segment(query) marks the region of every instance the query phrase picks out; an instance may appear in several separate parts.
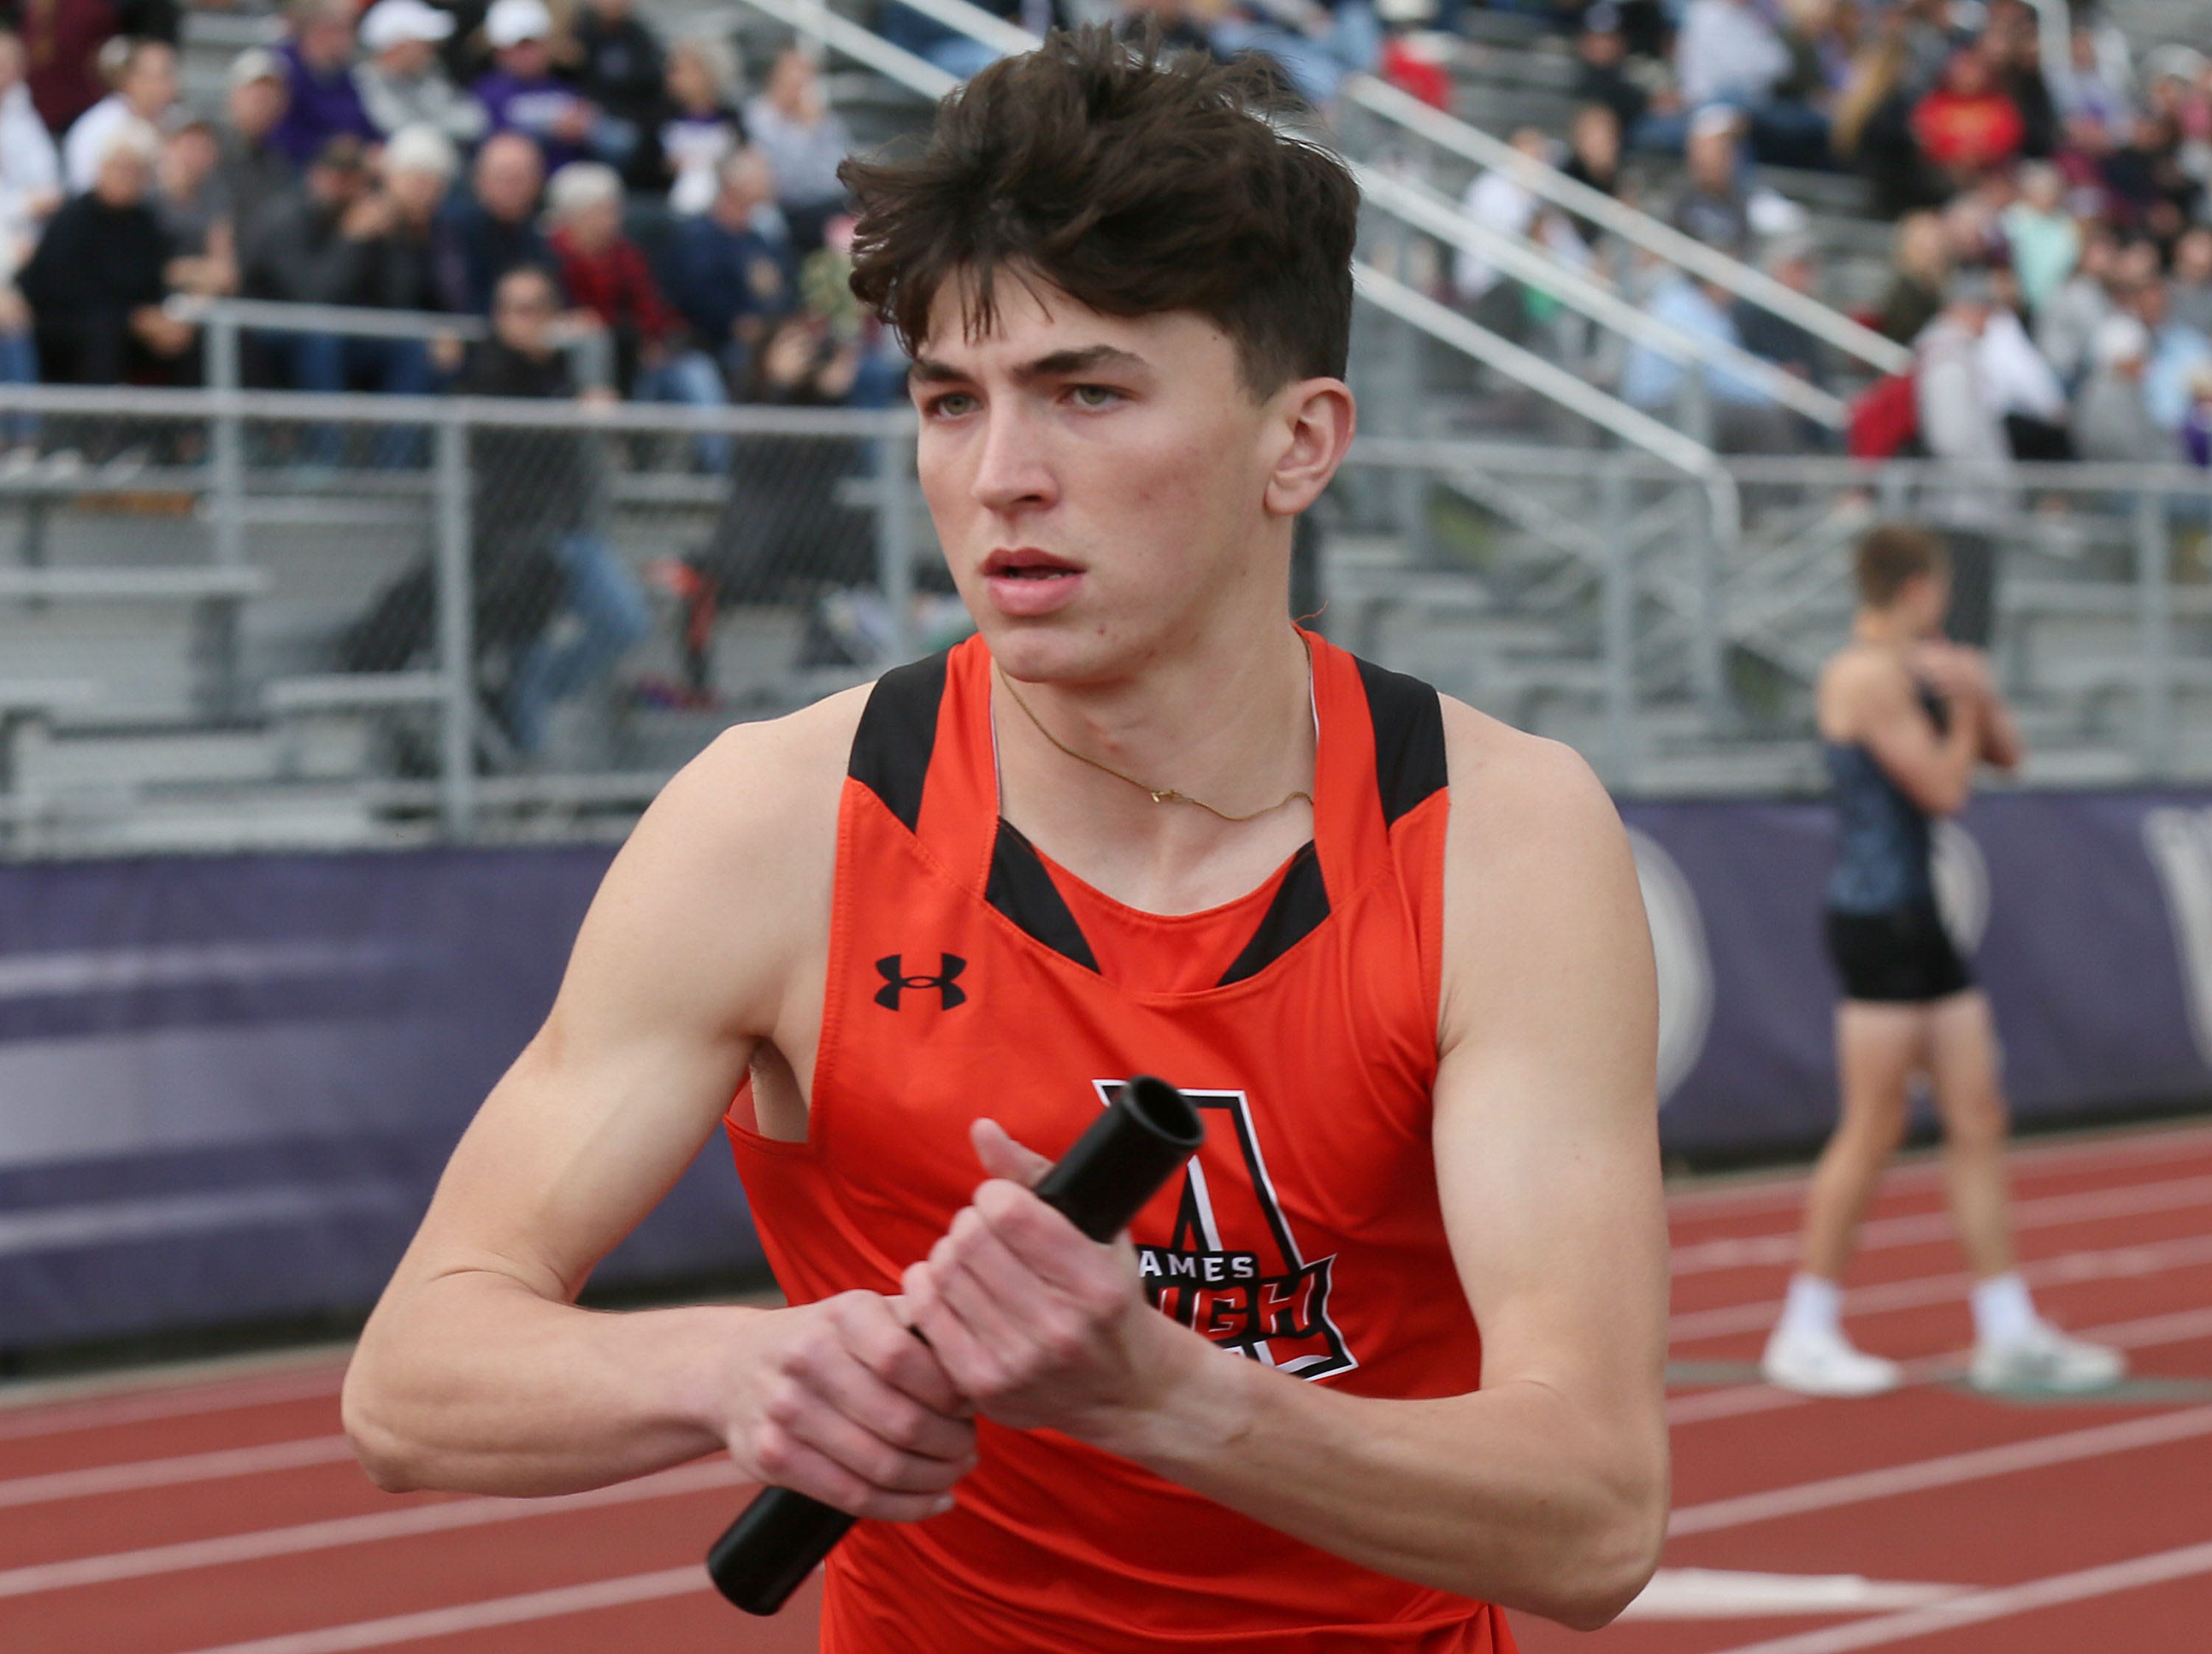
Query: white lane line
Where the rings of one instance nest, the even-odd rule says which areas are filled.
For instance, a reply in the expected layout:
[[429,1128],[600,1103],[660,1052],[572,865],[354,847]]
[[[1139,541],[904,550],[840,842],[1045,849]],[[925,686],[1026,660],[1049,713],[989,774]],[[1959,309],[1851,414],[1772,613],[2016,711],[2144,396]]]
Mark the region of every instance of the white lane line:
[[1724,1654],[1846,1654],[2002,1618],[2133,1590],[2212,1572],[2212,1543],[2202,1543],[2010,1586],[1986,1590],[1869,1621],[1770,1639],[1727,1651]]
[[[2035,1176],[2066,1176],[2129,1166],[2144,1158],[2195,1153],[2212,1147],[2212,1126],[2153,1131],[2089,1142],[2015,1145],[2008,1152],[2008,1164],[2018,1172]],[[1802,1173],[1731,1183],[1721,1187],[1683,1189],[1668,1195],[1669,1210],[1694,1215],[1766,1208],[1783,1209],[1800,1204],[1809,1177]],[[1931,1152],[1898,1166],[1884,1175],[1884,1192],[1936,1188],[1942,1181],[1941,1157]]]
[[1693,1568],[1661,1569],[1620,1617],[1624,1620],[1674,1620],[1866,1614],[1917,1607],[1969,1594],[1975,1588],[1947,1584],[1871,1580],[1858,1575],[1804,1576]]
[[2203,1406],[1834,1477],[1677,1509],[1669,1515],[1669,1538],[1730,1529],[1844,1505],[1865,1503],[2212,1435],[2212,1406]]
[[[0,1440],[41,1437],[169,1418],[234,1410],[338,1395],[343,1381],[343,1367],[332,1367],[303,1374],[196,1383],[190,1388],[60,1402],[36,1402],[21,1403],[25,1412],[0,1411]],[[0,1410],[9,1406],[4,1396],[0,1397]]]
[[[2075,1251],[2021,1265],[2021,1273],[2031,1286],[2050,1286],[2146,1275],[2212,1262],[2212,1235],[2200,1235],[2142,1245]],[[1936,1276],[1918,1277],[1850,1290],[1844,1298],[1846,1314],[1861,1316],[1897,1311],[1963,1299],[1972,1286],[1972,1276],[1961,1271]],[[1771,1329],[1781,1308],[1781,1299],[1774,1298],[1674,1315],[1668,1323],[1670,1345]]]
[[194,1654],[340,1654],[501,1626],[527,1622],[687,1594],[707,1589],[709,1582],[702,1565],[683,1567],[241,1642],[198,1651]]
[[157,1459],[124,1462],[0,1481],[0,1508],[249,1475],[352,1459],[352,1446],[343,1435],[337,1434]]
[[741,1477],[728,1461],[714,1459],[589,1492],[538,1499],[468,1497],[352,1517],[30,1566],[0,1572],[0,1599],[434,1533],[473,1528],[590,1508],[635,1503],[733,1486]]
[[[1672,1397],[1667,1402],[1667,1421],[1673,1426],[1807,1405],[1818,1399],[1757,1383],[1711,1389]],[[2121,1349],[2139,1349],[2212,1338],[2212,1308],[2203,1308],[2077,1329],[2075,1335]],[[1932,1382],[1954,1376],[1964,1368],[1964,1356],[1948,1354],[1905,1362],[1909,1383]]]
[[[2148,1214],[2212,1204],[2212,1177],[2200,1177],[2016,1201],[2012,1207],[2013,1227],[2019,1231]],[[1696,1242],[1672,1249],[1670,1271],[1676,1276],[1761,1266],[1788,1266],[1796,1262],[1801,1239],[1794,1228],[1787,1232]],[[1955,1233],[1948,1213],[1934,1213],[1871,1220],[1862,1225],[1856,1241],[1859,1250],[1872,1250],[1945,1241]]]

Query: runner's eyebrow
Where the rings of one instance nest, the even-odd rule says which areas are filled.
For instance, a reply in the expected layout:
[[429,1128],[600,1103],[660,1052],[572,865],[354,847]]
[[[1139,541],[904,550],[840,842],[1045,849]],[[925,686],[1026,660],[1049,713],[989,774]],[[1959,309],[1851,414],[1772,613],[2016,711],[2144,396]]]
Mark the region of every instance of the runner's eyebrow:
[[[1118,347],[1099,344],[1053,352],[1015,367],[1012,375],[1020,383],[1060,377],[1104,368],[1120,370],[1141,369],[1148,365],[1141,356]],[[915,359],[909,369],[909,380],[917,383],[939,383],[967,380],[973,376],[949,363],[923,356]]]

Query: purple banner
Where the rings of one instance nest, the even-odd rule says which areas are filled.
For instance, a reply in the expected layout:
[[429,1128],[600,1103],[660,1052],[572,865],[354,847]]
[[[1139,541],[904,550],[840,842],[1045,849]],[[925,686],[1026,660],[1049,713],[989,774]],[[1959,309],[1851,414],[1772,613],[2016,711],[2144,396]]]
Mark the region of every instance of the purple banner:
[[[599,848],[168,860],[0,867],[0,1349],[367,1306],[413,1231],[447,1155],[479,1102],[542,1019],[608,853]],[[1948,917],[1996,1006],[2009,1096],[2022,1119],[2186,1104],[2212,1096],[2212,794],[2017,794],[1985,799],[1939,835],[1938,879]],[[1662,973],[1662,1135],[1675,1152],[1738,1153],[1815,1142],[1833,1119],[1832,979],[1820,942],[1820,902],[1832,848],[1828,811],[1819,803],[1700,802],[1628,806]],[[718,1135],[666,1201],[598,1274],[603,1283],[727,1274],[760,1266],[741,1192]]]
[[[1947,924],[1994,1006],[2008,1099],[2021,1121],[2188,1105],[2212,1098],[2212,800],[2203,794],[2014,794],[1984,797],[1936,834],[1936,880]],[[1628,805],[1662,976],[1662,1139],[1677,1152],[1737,1152],[1808,1144],[1826,1135],[1837,1108],[1832,1028],[1838,986],[1821,941],[1822,899],[1832,850],[1830,810],[1822,803],[1698,802]]]

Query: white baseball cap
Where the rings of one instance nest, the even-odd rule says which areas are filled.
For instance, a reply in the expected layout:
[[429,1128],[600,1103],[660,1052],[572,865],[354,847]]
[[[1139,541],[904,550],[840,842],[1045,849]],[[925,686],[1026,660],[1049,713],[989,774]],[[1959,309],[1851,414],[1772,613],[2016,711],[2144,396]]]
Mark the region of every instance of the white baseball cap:
[[495,0],[486,15],[484,28],[488,41],[495,50],[503,50],[527,40],[549,39],[553,31],[551,15],[543,0]]
[[370,53],[378,54],[406,42],[438,43],[448,39],[454,28],[453,15],[421,0],[378,0],[362,18],[358,37]]

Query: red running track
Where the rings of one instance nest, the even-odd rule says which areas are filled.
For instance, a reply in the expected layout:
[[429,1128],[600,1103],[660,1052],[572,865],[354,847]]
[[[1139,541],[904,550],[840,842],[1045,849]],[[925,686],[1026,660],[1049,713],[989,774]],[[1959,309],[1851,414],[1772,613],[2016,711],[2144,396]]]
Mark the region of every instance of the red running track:
[[[2021,1152],[2015,1180],[2022,1255],[2046,1314],[2130,1347],[2136,1375],[2120,1394],[2063,1403],[1979,1397],[1955,1382],[1968,1332],[1960,1268],[1931,1164],[1907,1166],[1886,1186],[1850,1283],[1850,1323],[1864,1346],[1908,1361],[1920,1383],[1863,1402],[1808,1402],[1757,1384],[1752,1365],[1790,1268],[1797,1180],[1770,1177],[1689,1189],[1673,1199],[1674,1510],[1662,1582],[1628,1619],[1589,1638],[1516,1615],[1526,1654],[1590,1648],[1626,1654],[2044,1654],[2045,1650],[2199,1654],[2212,1647],[2212,1127],[2139,1132]],[[609,1648],[785,1652],[814,1646],[813,1590],[771,1622],[744,1620],[707,1588],[698,1558],[743,1497],[732,1473],[712,1461],[568,1500],[524,1501],[379,1494],[354,1468],[337,1434],[337,1365],[327,1355],[241,1376],[139,1375],[101,1396],[0,1402],[0,1650],[33,1654],[327,1654],[389,1648],[437,1654],[601,1654]]]

